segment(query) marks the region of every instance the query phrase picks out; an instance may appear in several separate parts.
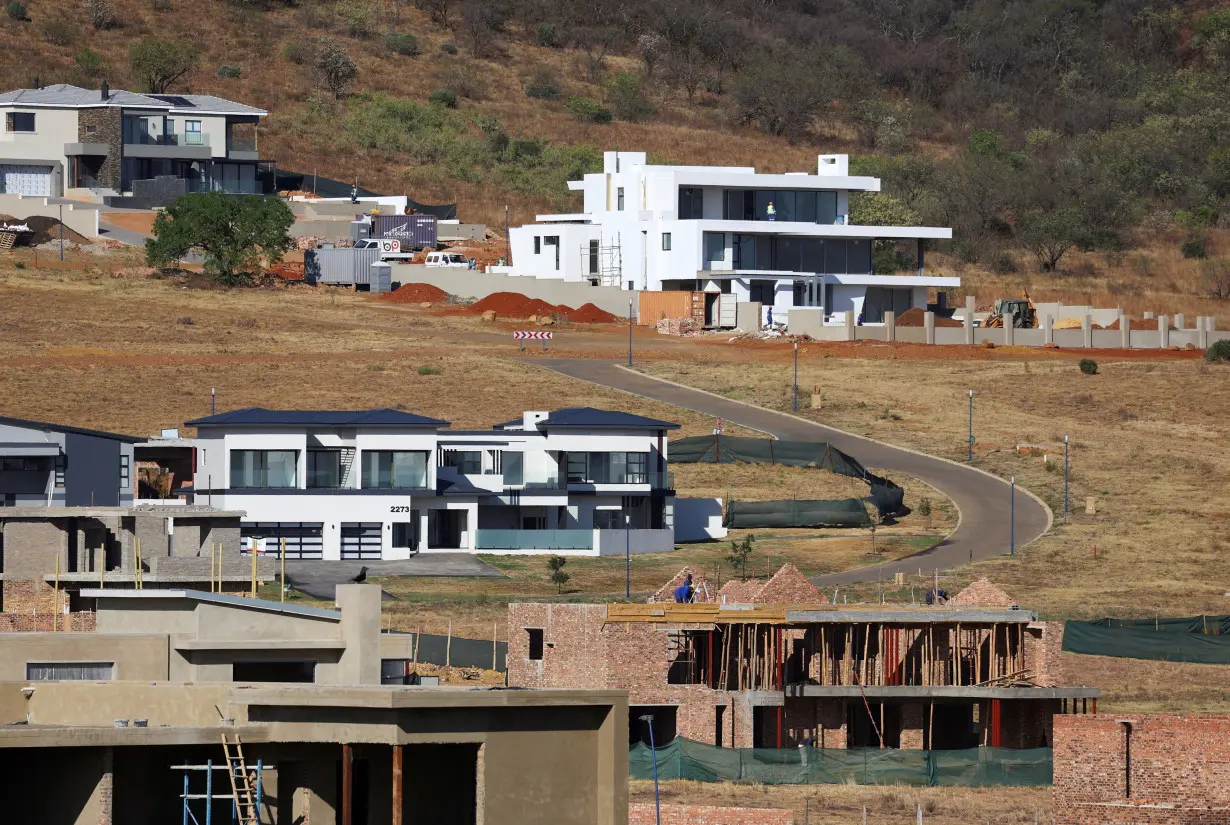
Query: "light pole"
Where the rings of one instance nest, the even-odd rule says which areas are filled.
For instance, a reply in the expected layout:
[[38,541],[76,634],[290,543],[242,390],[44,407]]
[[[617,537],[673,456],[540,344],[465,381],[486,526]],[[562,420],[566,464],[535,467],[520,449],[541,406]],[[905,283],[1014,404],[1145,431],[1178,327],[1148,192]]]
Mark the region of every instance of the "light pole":
[[793,411],[798,412],[798,358],[799,346],[797,341],[793,344],[794,356],[794,371],[793,394]]
[[1015,478],[1013,475],[1010,480],[1010,555],[1015,556]]
[[633,367],[632,335],[633,333],[633,299],[629,297],[628,322],[628,366]]
[[625,598],[630,601],[630,514],[625,513],[625,539],[626,561],[626,587]]
[[64,237],[63,214],[63,205],[59,204],[59,257],[60,261],[64,261]]
[[654,784],[655,792],[655,803],[656,821],[657,825],[661,825],[660,802],[658,775],[656,764],[656,745],[654,739],[652,724],[653,720],[652,714],[640,715],[639,719],[646,723],[648,729],[651,749],[651,759],[653,767]]
[[216,410],[216,388],[211,388],[211,416],[215,414]]
[[1069,436],[1065,434],[1064,439],[1065,450],[1064,471],[1064,486],[1065,490],[1064,501],[1064,512],[1065,522],[1068,521],[1069,515]]
[[972,451],[974,443],[974,437],[972,424],[973,420],[973,402],[974,392],[971,388],[969,391],[969,424],[968,447],[968,462],[972,464]]

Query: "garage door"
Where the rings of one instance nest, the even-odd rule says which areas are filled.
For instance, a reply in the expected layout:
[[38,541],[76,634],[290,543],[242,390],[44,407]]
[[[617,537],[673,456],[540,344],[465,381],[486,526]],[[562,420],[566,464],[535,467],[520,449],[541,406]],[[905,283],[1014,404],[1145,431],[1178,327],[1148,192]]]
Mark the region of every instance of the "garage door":
[[377,560],[381,558],[382,540],[382,523],[341,523],[341,559],[346,560],[360,559],[371,560]]
[[0,194],[16,194],[30,196],[51,196],[53,167],[49,166],[15,165],[8,165],[0,164]]

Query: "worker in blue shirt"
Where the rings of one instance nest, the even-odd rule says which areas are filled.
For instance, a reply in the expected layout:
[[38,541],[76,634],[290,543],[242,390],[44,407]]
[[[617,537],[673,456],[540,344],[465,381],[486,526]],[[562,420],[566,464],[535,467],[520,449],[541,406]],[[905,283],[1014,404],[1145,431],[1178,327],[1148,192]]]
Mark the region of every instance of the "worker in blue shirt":
[[689,603],[692,601],[693,585],[693,579],[692,574],[688,573],[685,582],[673,591],[674,599],[676,603]]

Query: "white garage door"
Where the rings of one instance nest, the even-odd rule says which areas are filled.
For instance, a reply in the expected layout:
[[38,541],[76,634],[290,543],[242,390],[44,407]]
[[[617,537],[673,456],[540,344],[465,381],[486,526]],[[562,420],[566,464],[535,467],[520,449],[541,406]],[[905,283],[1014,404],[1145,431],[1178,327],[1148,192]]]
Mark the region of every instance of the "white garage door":
[[6,165],[0,163],[0,193],[7,194],[16,194],[30,196],[52,196],[52,167],[48,166]]

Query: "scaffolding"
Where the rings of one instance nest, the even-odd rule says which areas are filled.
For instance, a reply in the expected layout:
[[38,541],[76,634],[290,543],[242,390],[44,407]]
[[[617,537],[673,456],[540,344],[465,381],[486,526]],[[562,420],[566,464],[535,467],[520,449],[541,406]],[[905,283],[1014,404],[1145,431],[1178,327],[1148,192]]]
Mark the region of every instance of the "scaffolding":
[[[182,813],[182,825],[213,825],[213,801],[219,799],[231,799],[231,824],[236,825],[259,825],[261,808],[263,800],[263,770],[274,767],[258,759],[253,769],[248,768],[242,749],[242,743],[237,735],[232,743],[223,733],[222,739],[224,762],[216,765],[211,758],[203,765],[173,765],[170,769],[183,772]],[[215,793],[213,774],[216,770],[226,770],[230,785],[230,793]],[[192,793],[191,778],[193,772],[204,772],[205,793]],[[192,802],[205,799],[203,817],[198,818],[192,807]]]
[[580,249],[581,260],[585,263],[586,278],[600,286],[623,287],[622,258],[620,233],[616,233],[614,244],[606,242],[601,236],[597,241],[587,241]]

